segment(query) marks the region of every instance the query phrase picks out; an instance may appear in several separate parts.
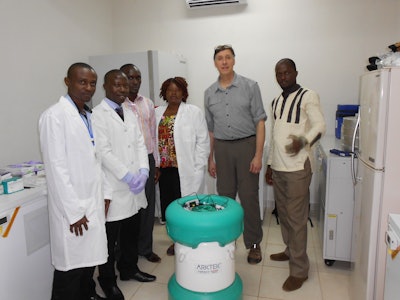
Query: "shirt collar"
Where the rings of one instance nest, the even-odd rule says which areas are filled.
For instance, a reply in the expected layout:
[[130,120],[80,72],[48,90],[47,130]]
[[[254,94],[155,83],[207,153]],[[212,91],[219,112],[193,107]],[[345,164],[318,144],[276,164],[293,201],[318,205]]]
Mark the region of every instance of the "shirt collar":
[[[78,107],[74,101],[72,99],[68,93],[66,96],[65,94],[65,98],[73,104],[77,109],[79,113],[81,113]],[[84,106],[84,111],[89,112],[87,113],[92,113],[92,111],[89,106],[88,107],[85,103]]]
[[114,110],[117,108],[122,107],[113,101],[107,98],[105,98],[105,102]]
[[236,86],[236,88],[239,84],[238,83],[238,77],[235,71],[234,73],[234,77],[231,84],[225,89],[223,89],[220,87],[219,80],[219,76],[216,83],[216,87],[215,91],[216,93],[219,89],[219,91],[223,91],[227,89],[232,86]]
[[301,86],[299,84],[295,84],[295,85],[286,90],[282,92],[282,96],[285,97],[286,97],[292,93],[298,90]]
[[144,97],[142,95],[138,94],[135,100],[136,101],[143,101]]
[[138,94],[134,101],[131,101],[129,97],[126,98],[127,101],[132,104],[136,102],[143,101],[144,99],[144,97],[142,95]]

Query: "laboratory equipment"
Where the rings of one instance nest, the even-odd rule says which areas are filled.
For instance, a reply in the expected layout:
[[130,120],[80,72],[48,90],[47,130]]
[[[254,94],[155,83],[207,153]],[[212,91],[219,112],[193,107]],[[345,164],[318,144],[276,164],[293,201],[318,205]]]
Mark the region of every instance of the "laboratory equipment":
[[384,242],[389,213],[400,213],[400,202],[398,196],[398,192],[400,173],[399,163],[400,144],[399,135],[400,119],[398,113],[400,109],[400,68],[385,68],[369,72],[361,77],[359,119],[359,148],[356,153],[357,163],[353,164],[353,178],[355,186],[355,201],[353,223],[352,268],[350,290],[352,300],[383,300],[387,248]]
[[46,189],[45,187],[36,187],[38,188],[26,189],[17,193],[6,195],[0,195],[0,264],[1,268],[0,277],[0,299],[14,300],[29,299],[36,300],[51,299],[51,289],[54,269],[51,264],[49,228]]

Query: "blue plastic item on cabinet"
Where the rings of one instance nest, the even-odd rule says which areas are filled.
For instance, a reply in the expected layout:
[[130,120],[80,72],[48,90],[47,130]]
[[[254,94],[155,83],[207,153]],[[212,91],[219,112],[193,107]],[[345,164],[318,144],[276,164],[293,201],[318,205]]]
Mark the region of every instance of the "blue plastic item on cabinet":
[[341,129],[343,121],[343,117],[351,116],[355,116],[358,113],[359,105],[337,105],[336,117],[335,132],[335,137],[338,139],[342,138],[341,137]]

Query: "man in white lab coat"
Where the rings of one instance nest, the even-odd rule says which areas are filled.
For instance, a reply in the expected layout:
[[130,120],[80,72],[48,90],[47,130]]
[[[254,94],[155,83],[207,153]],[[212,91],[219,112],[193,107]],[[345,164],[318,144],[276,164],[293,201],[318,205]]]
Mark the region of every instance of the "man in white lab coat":
[[90,118],[90,109],[84,104],[90,101],[96,89],[97,75],[93,68],[84,63],[77,63],[70,66],[67,76],[64,80],[68,88],[68,94],[60,98],[59,102],[47,109],[41,116],[39,121],[40,143],[47,177],[50,236],[52,263],[55,267],[53,283],[52,300],[71,300],[104,299],[96,294],[93,274],[95,266],[105,263],[107,259],[107,245],[105,227],[105,217],[101,163],[99,159],[95,154]]
[[158,142],[156,136],[156,127],[154,102],[142,95],[138,94],[141,84],[141,73],[138,67],[132,64],[125,64],[120,69],[128,76],[129,94],[126,103],[131,110],[137,115],[147,149],[148,153],[149,167],[149,178],[146,183],[145,189],[145,193],[147,201],[147,208],[140,210],[140,232],[138,246],[138,254],[145,257],[148,261],[156,263],[162,260],[157,254],[153,252],[153,235],[156,195],[156,184],[160,174],[159,165]]
[[119,70],[110,70],[105,76],[103,86],[105,90],[106,98],[97,106],[93,110],[92,120],[97,154],[101,158],[106,180],[111,187],[110,193],[106,194],[106,229],[108,241],[108,252],[109,256],[106,264],[99,266],[99,282],[108,299],[124,299],[123,295],[117,285],[114,267],[115,263],[115,244],[118,238],[120,242],[121,255],[117,263],[121,280],[133,279],[142,282],[154,281],[156,277],[140,271],[137,265],[138,257],[137,246],[140,222],[139,210],[146,207],[147,203],[144,191],[149,172],[149,168],[147,151],[137,118],[132,111],[122,104],[125,100],[129,92],[128,80],[125,74]]

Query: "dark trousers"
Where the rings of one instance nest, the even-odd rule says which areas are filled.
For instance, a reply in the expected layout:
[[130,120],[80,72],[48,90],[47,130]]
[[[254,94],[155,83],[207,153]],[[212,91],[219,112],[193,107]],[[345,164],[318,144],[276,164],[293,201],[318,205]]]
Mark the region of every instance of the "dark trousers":
[[254,244],[259,244],[262,240],[263,234],[260,214],[259,201],[259,174],[254,174],[249,171],[250,165],[255,153],[256,145],[256,136],[234,141],[215,140],[214,148],[215,150],[215,158],[217,169],[217,190],[219,195],[226,196],[236,200],[237,193],[244,211],[244,231],[243,235],[246,248],[250,248]]
[[310,197],[309,186],[311,182],[312,174],[309,158],[307,159],[304,166],[304,170],[292,172],[282,172],[273,170],[273,186],[277,209],[280,221],[282,236],[284,242],[286,246],[285,253],[289,258],[290,275],[296,277],[304,278],[308,276],[309,266],[309,261],[307,253],[307,225],[309,213],[309,201]]
[[145,190],[148,205],[146,209],[142,209],[139,211],[140,217],[140,230],[138,244],[138,254],[144,256],[152,253],[153,249],[153,230],[154,226],[155,204],[155,162],[153,154],[149,154],[148,158],[149,160],[149,177],[146,183]]
[[119,236],[120,256],[117,263],[117,267],[120,273],[127,274],[133,274],[139,271],[137,266],[138,258],[137,247],[137,243],[140,224],[140,218],[138,213],[130,217],[122,220],[110,222],[106,222],[106,226],[108,253],[108,258],[106,263],[99,266],[99,275],[98,279],[100,285],[103,289],[112,286],[116,284],[115,263],[116,260],[115,255],[115,246]]
[[52,294],[51,300],[87,300],[96,294],[95,287],[95,283],[93,279],[93,274],[96,267],[88,267],[86,268],[80,268],[67,271],[61,271],[55,270],[53,279]]
[[165,213],[166,209],[170,203],[179,198],[181,198],[180,180],[179,175],[178,168],[170,167],[166,168],[160,168],[161,174],[159,180],[160,198],[161,210],[162,220],[165,221]]

